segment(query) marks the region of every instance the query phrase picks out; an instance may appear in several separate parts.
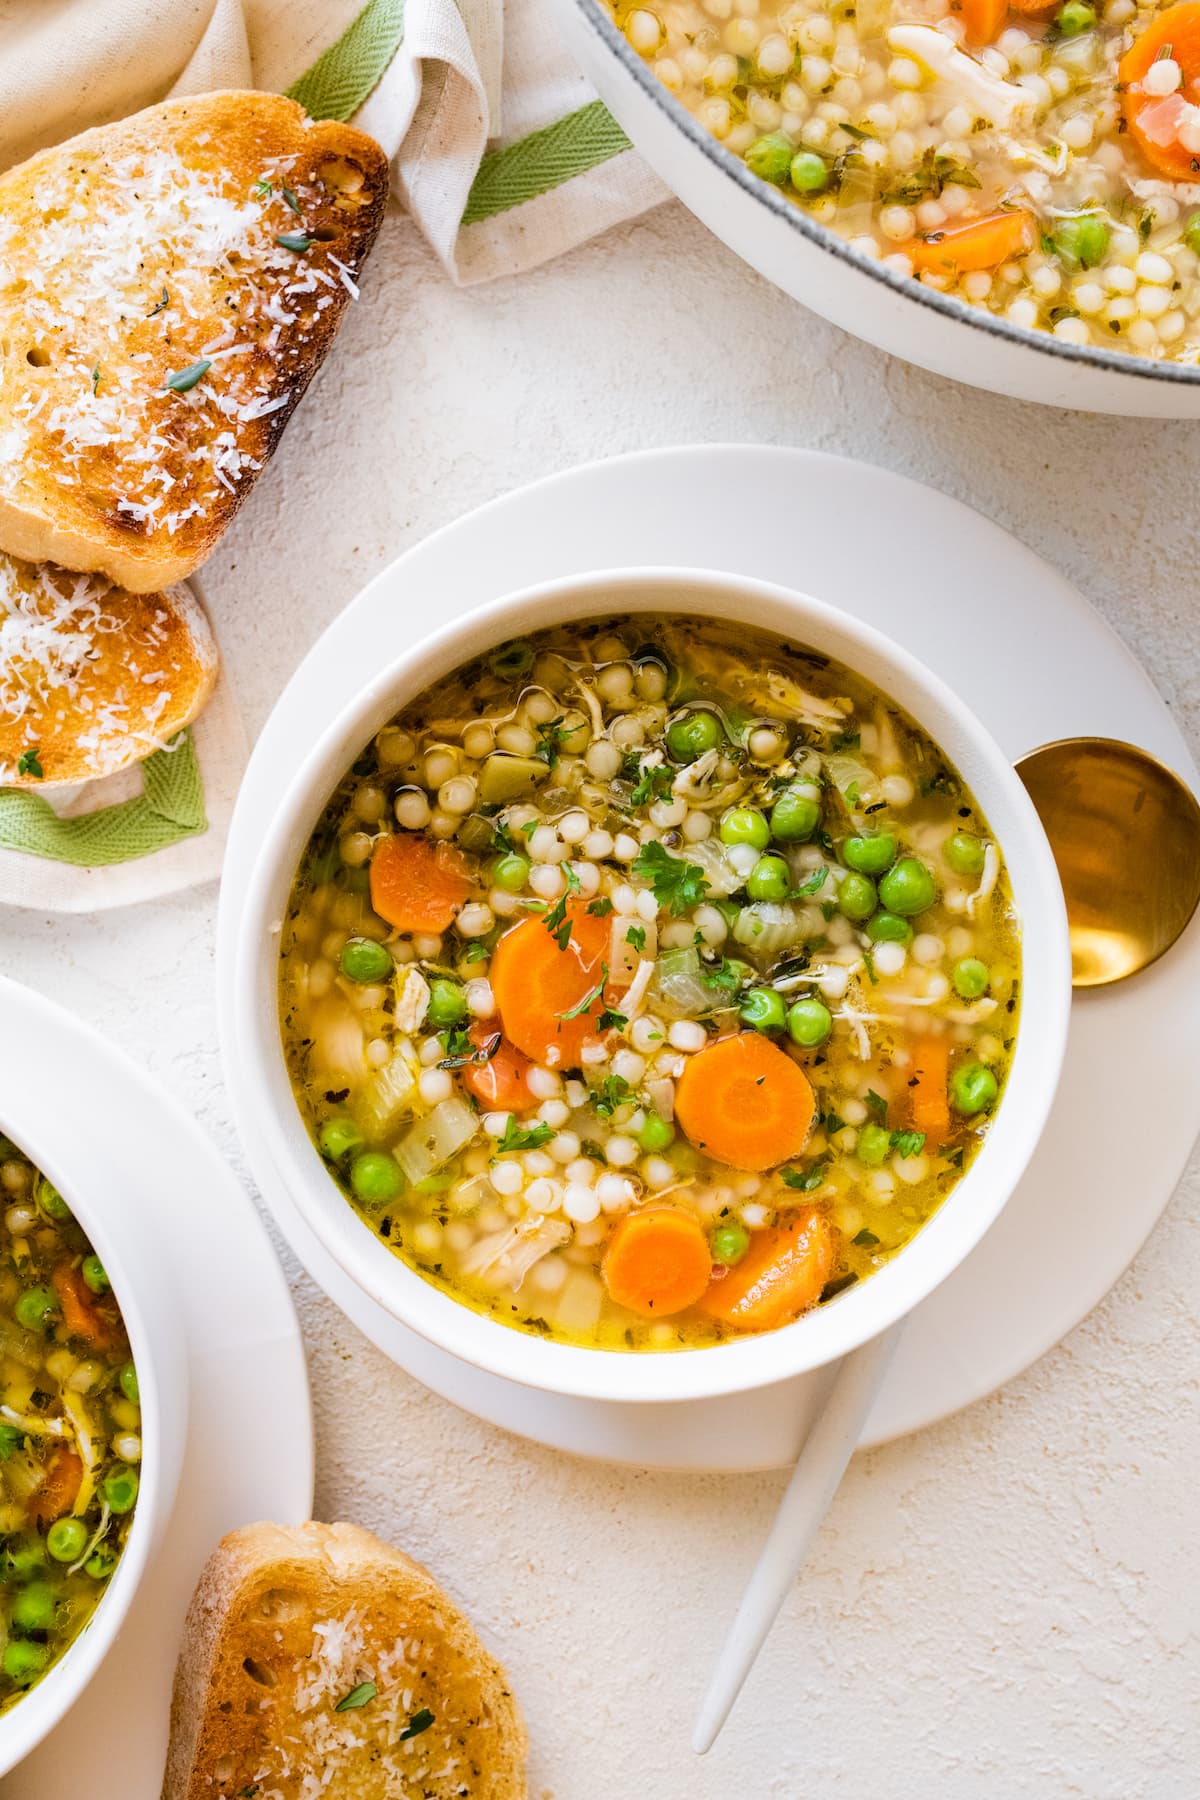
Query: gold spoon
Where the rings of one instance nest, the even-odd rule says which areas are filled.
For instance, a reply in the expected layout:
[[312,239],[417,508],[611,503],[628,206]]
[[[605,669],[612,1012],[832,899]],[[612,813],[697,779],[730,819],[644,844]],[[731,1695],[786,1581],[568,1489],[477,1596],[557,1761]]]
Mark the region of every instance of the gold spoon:
[[1189,923],[1200,901],[1200,803],[1178,776],[1147,752],[1118,740],[1084,737],[1059,740],[1034,750],[1015,765],[1049,838],[1066,899],[1075,987],[1098,987],[1123,980],[1150,965],[1171,948]]

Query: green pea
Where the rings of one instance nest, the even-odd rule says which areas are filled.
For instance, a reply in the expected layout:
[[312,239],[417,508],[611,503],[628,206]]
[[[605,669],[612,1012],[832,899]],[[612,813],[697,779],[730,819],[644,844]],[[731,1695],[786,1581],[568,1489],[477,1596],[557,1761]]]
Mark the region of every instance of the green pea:
[[998,1095],[998,1082],[992,1071],[981,1063],[970,1063],[958,1067],[952,1075],[950,1083],[950,1095],[952,1103],[959,1113],[969,1116],[988,1110],[994,1105]]
[[746,884],[747,893],[752,900],[775,902],[781,901],[787,897],[791,886],[790,870],[785,860],[777,855],[765,855],[760,857],[748,876]]
[[72,1216],[68,1207],[59,1191],[44,1177],[39,1180],[36,1195],[37,1203],[47,1217],[58,1222],[70,1220]]
[[711,1231],[709,1241],[713,1261],[724,1266],[731,1266],[743,1258],[749,1246],[749,1233],[743,1225],[731,1222],[718,1226]]
[[9,1539],[4,1548],[3,1563],[6,1578],[24,1582],[47,1567],[43,1544],[36,1538],[19,1535]]
[[135,1405],[140,1405],[140,1387],[137,1372],[135,1366],[132,1362],[127,1362],[120,1371],[118,1380],[121,1391],[125,1398]]
[[10,1616],[13,1629],[22,1632],[46,1632],[53,1626],[57,1602],[55,1589],[45,1582],[33,1582],[19,1591],[13,1602]]
[[816,1048],[826,1041],[832,1029],[832,1016],[825,1004],[816,998],[808,998],[795,1001],[787,1013],[787,1028],[789,1035],[796,1044],[804,1048]]
[[425,1021],[430,1026],[438,1030],[450,1028],[463,1022],[469,1014],[464,990],[460,984],[447,978],[436,978],[431,981]]
[[356,1157],[351,1166],[350,1179],[352,1190],[358,1198],[371,1205],[381,1205],[395,1198],[402,1192],[404,1185],[403,1173],[391,1155],[381,1152],[364,1152]]
[[84,1565],[86,1574],[95,1580],[108,1580],[117,1566],[118,1557],[116,1551],[106,1545],[99,1545]]
[[980,998],[986,993],[990,979],[990,972],[986,964],[977,958],[963,958],[955,965],[952,975],[952,980],[955,991],[963,1000],[972,1001]]
[[25,1329],[33,1331],[43,1329],[51,1318],[59,1311],[59,1303],[52,1289],[39,1285],[25,1290],[18,1296],[14,1310],[16,1319]]
[[351,980],[360,984],[378,983],[387,980],[393,972],[393,960],[387,949],[381,944],[366,938],[350,938],[344,946],[340,958],[341,971]]
[[787,1014],[781,997],[773,988],[759,987],[751,990],[743,997],[739,1011],[741,1021],[759,1031],[783,1030]]
[[784,134],[774,132],[762,135],[750,144],[745,153],[746,164],[754,174],[779,186],[787,180],[794,153],[794,146]]
[[853,835],[846,840],[842,847],[842,859],[848,869],[871,876],[881,875],[889,868],[895,859],[897,851],[897,841],[891,834],[881,833],[876,835]]
[[50,1659],[50,1650],[48,1646],[28,1640],[11,1640],[6,1646],[0,1662],[4,1675],[17,1686],[29,1686],[45,1671]]
[[876,909],[878,897],[875,884],[868,875],[852,872],[844,877],[838,889],[837,896],[838,908],[846,918],[859,923],[866,921]]
[[49,1554],[56,1562],[67,1564],[74,1562],[86,1547],[88,1535],[87,1527],[80,1519],[68,1517],[56,1520],[47,1530],[46,1547]]
[[131,1511],[136,1501],[139,1488],[139,1476],[135,1469],[124,1464],[116,1464],[105,1476],[101,1484],[101,1493],[114,1514],[125,1514]]
[[365,1147],[365,1135],[355,1120],[347,1116],[336,1116],[321,1124],[318,1141],[322,1154],[331,1161],[336,1162]]
[[858,1159],[867,1166],[872,1167],[880,1165],[888,1154],[891,1143],[890,1132],[875,1122],[869,1122],[859,1129],[856,1151]]
[[1060,32],[1065,37],[1072,37],[1083,34],[1094,27],[1097,16],[1094,8],[1080,0],[1067,0],[1067,4],[1062,7],[1058,13],[1055,21]]
[[903,917],[915,916],[928,908],[936,898],[937,891],[933,876],[927,866],[914,857],[902,857],[882,878],[879,885],[879,896],[886,910]]
[[747,844],[760,852],[766,848],[770,838],[770,829],[764,815],[759,810],[743,807],[730,808],[723,816],[719,828],[719,835],[722,842],[727,845]]
[[1060,220],[1052,239],[1055,249],[1061,260],[1073,267],[1091,268],[1102,261],[1108,249],[1110,240],[1110,226],[1105,219],[1094,214],[1078,214]]
[[672,720],[666,729],[665,740],[669,754],[678,763],[691,763],[707,752],[717,747],[723,735],[719,720],[710,710],[694,709]]
[[501,856],[492,867],[492,880],[495,885],[508,892],[521,892],[527,884],[530,872],[530,861],[525,857],[515,852]]
[[809,840],[816,830],[821,818],[820,790],[813,783],[797,783],[783,790],[774,802],[770,817],[771,832],[776,839],[783,842],[801,842]]
[[637,1136],[637,1140],[641,1149],[649,1154],[660,1153],[670,1147],[675,1138],[675,1127],[655,1113],[649,1111]]
[[1200,255],[1200,210],[1192,214],[1184,230],[1183,236],[1186,244],[1195,254]]
[[890,942],[911,943],[914,934],[912,927],[907,920],[887,911],[879,911],[866,924],[866,934],[873,943]]
[[816,152],[801,150],[791,160],[789,172],[792,186],[799,192],[807,194],[821,193],[828,186],[829,170],[823,159]]
[[943,850],[946,860],[954,872],[965,877],[977,877],[982,873],[985,859],[985,848],[979,837],[962,829],[955,831],[945,842]]
[[111,1284],[104,1267],[98,1256],[92,1254],[85,1258],[81,1267],[81,1273],[86,1284],[93,1293],[100,1295],[110,1291]]

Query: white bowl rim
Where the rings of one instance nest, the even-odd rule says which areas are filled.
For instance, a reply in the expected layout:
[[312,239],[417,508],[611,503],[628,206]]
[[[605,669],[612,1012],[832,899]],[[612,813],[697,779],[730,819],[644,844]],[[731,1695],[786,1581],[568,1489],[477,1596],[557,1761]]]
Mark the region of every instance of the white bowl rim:
[[707,160],[758,204],[815,245],[883,284],[900,298],[992,336],[1068,362],[1080,363],[1128,378],[1191,385],[1200,382],[1200,365],[1183,364],[1090,345],[1075,345],[1044,332],[1022,326],[913,280],[854,250],[850,242],[806,215],[801,209],[787,202],[772,184],[753,175],[743,161],[724,148],[652,74],[647,63],[632,48],[595,0],[566,0],[576,7],[642,92]]
[[[1052,1104],[1065,1048],[1070,1005],[1070,954],[1064,904],[1052,855],[1033,806],[1005,754],[949,686],[895,641],[849,614],[791,588],[737,574],[675,566],[598,570],[546,581],[488,601],[420,639],[379,669],[321,733],[287,783],[250,877],[225,979],[235,984],[230,1020],[237,1039],[235,1081],[247,1083],[266,1154],[306,1224],[347,1275],[389,1314],[436,1345],[491,1374],[551,1393],[617,1403],[697,1400],[767,1386],[825,1365],[874,1337],[912,1309],[948,1276],[998,1216],[1033,1153]],[[987,767],[988,792],[970,786],[986,817],[1000,804],[1011,815],[1005,855],[1013,885],[1029,891],[1022,922],[1022,1021],[1004,1095],[981,1151],[941,1208],[896,1258],[835,1301],[778,1330],[703,1349],[658,1353],[622,1353],[566,1345],[516,1329],[449,1297],[387,1249],[351,1207],[318,1155],[291,1092],[278,1024],[278,935],[299,854],[288,851],[289,839],[302,846],[353,754],[411,696],[490,645],[556,621],[626,613],[687,611],[737,621],[734,598],[795,616],[791,626],[754,620],[760,628],[856,667],[879,659],[907,694],[876,682],[915,717],[938,708]],[[1045,974],[1031,1002],[1028,969],[1039,958]],[[813,628],[847,647],[811,641]],[[973,1223],[968,1225],[962,1194],[973,1197]],[[1020,1117],[1008,1099],[1025,1091]],[[1012,851],[1017,820],[1022,836],[1014,859]],[[920,1281],[915,1268],[932,1264]]]
[[123,1626],[155,1550],[159,1532],[174,1500],[175,1483],[165,1461],[164,1398],[161,1373],[124,1255],[86,1189],[55,1142],[33,1142],[39,1136],[0,1093],[0,1130],[63,1195],[107,1271],[130,1343],[131,1358],[137,1370],[142,1421],[138,1496],[125,1546],[95,1610],[73,1642],[24,1695],[0,1715],[0,1768],[9,1770],[35,1749],[66,1715],[91,1682]]

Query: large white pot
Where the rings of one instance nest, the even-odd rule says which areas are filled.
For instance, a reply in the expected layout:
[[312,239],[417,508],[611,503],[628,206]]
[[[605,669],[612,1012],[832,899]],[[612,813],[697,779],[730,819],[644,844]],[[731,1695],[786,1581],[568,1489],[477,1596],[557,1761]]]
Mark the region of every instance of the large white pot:
[[1200,418],[1200,368],[1065,343],[1045,332],[1028,330],[901,276],[853,250],[846,241],[814,221],[719,144],[662,85],[594,0],[556,0],[558,23],[590,81],[648,163],[698,217],[737,254],[784,291],[849,332],[934,372],[1015,398],[1078,409],[1152,417]]
[[[1053,1102],[1066,1039],[1070,994],[1070,956],[1062,895],[1050,850],[1026,792],[999,748],[952,690],[898,645],[868,626],[814,599],[765,583],[705,572],[655,569],[601,573],[548,584],[481,606],[462,621],[428,636],[368,680],[352,705],[331,719],[313,718],[313,748],[302,766],[279,770],[279,800],[238,920],[235,950],[222,967],[224,1010],[236,1054],[233,1076],[240,1111],[254,1115],[254,1146],[262,1144],[310,1229],[351,1278],[381,1306],[432,1342],[484,1370],[531,1387],[608,1401],[684,1401],[754,1389],[821,1366],[869,1340],[926,1298],[972,1250],[1009,1198],[1029,1161]],[[375,1237],[338,1189],[309,1136],[292,1093],[281,1044],[277,982],[281,925],[297,865],[327,800],[362,748],[394,712],[455,667],[508,638],[563,621],[646,611],[673,612],[744,621],[837,657],[893,697],[926,728],[963,774],[1004,852],[1023,932],[1022,1012],[1013,1065],[983,1148],[943,1206],[902,1253],[869,1280],[781,1330],[711,1348],[664,1354],[632,1355],[573,1347],[521,1332],[460,1304],[416,1274]]]

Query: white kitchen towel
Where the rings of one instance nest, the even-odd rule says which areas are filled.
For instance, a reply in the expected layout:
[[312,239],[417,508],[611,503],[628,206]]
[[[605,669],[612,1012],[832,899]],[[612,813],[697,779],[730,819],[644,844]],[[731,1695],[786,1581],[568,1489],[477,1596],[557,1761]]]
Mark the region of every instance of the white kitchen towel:
[[[552,0],[250,0],[0,0],[0,169],[95,124],[109,122],[171,95],[242,86],[289,92],[315,116],[351,120],[379,140],[391,160],[393,192],[419,225],[452,281],[467,284],[536,266],[667,197],[573,64],[556,33]],[[229,818],[248,748],[227,677],[201,719],[188,739],[124,776],[91,784],[69,797],[0,791],[0,902],[51,911],[97,910],[178,891],[219,874]]]

